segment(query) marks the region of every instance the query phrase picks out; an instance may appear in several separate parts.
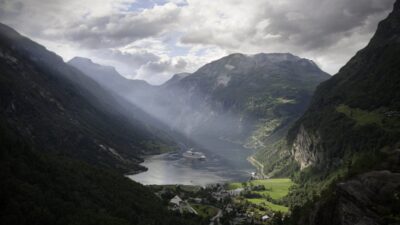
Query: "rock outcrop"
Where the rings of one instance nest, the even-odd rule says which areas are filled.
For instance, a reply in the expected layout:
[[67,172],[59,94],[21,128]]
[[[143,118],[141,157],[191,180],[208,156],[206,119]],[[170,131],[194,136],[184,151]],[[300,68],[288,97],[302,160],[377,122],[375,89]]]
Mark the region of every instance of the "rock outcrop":
[[321,224],[328,225],[375,225],[396,224],[396,220],[390,217],[397,217],[400,212],[399,206],[400,202],[400,172],[382,171],[373,171],[360,175],[353,179],[337,184],[336,188],[331,197],[318,203],[315,207],[311,215],[308,224],[313,225],[317,225]]

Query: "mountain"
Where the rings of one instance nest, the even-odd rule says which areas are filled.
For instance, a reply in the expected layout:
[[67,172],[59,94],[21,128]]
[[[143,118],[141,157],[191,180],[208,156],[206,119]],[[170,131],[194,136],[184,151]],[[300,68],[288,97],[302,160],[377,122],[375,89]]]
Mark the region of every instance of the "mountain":
[[162,133],[147,124],[142,120],[146,115],[143,111],[108,91],[78,70],[64,63],[61,58],[43,47],[24,37],[5,25],[0,25],[0,65],[1,71],[0,85],[1,93],[0,97],[1,106],[0,117],[24,139],[29,141],[33,146],[44,150],[68,155],[88,162],[119,169],[123,171],[136,171],[141,168],[137,165],[141,160],[141,155],[161,152],[174,145],[171,141],[163,137]]
[[[186,73],[177,74],[161,86],[143,85],[139,88],[137,84],[144,81],[128,80],[116,74],[114,69],[96,64],[87,59],[75,58],[68,63],[89,75],[101,84],[115,91],[136,104],[148,113],[164,122],[174,129],[193,137],[205,134],[232,140],[238,140],[243,143],[254,133],[253,138],[247,142],[251,147],[262,145],[261,137],[267,136],[280,128],[285,128],[305,110],[313,91],[317,84],[331,77],[319,69],[317,65],[311,61],[289,54],[259,54],[253,55],[233,54],[205,65],[192,74]],[[107,81],[112,77],[117,77],[112,81]],[[215,131],[211,135],[210,131]]]
[[400,150],[400,90],[400,1],[396,1],[393,11],[387,18],[380,23],[376,32],[368,45],[360,51],[332,78],[318,86],[309,108],[289,132],[287,140],[291,154],[303,170],[294,177],[300,185],[292,193],[294,213],[294,224],[340,224],[400,224]]
[[[123,114],[127,117],[132,117],[132,112],[134,112],[133,119],[135,120],[139,120],[143,123],[145,123],[147,128],[152,128],[151,132],[155,134],[169,145],[175,145],[170,141],[172,140],[188,144],[191,142],[188,139],[178,132],[170,129],[167,119],[163,117],[164,114],[162,113],[165,109],[161,106],[154,104],[155,103],[159,87],[150,84],[143,80],[136,80],[128,79],[118,73],[114,67],[101,65],[92,61],[91,59],[80,57],[75,57],[66,63],[80,71],[81,71],[84,76],[94,81],[109,92],[114,95],[114,98],[118,101],[119,105],[118,107],[123,108]],[[162,149],[166,149],[164,145],[159,145]],[[153,145],[153,147],[157,147],[157,145]]]
[[172,109],[165,111],[174,127],[200,139],[205,136],[201,141],[206,142],[208,137],[216,137],[238,143],[244,144],[248,147],[256,148],[261,156],[270,143],[274,143],[284,135],[288,128],[304,111],[308,105],[315,87],[321,82],[331,78],[328,74],[324,72],[312,61],[287,53],[279,53],[248,55],[238,54],[232,54],[205,65],[190,75],[186,74],[181,78],[174,77],[160,87],[158,100],[169,103],[157,103],[169,106]]
[[[268,176],[284,176],[291,172],[285,168],[289,165],[296,167],[287,151],[282,151],[275,145],[281,145],[281,139],[295,120],[302,115],[308,105],[315,87],[320,83],[330,78],[328,74],[324,72],[312,61],[287,53],[281,53],[246,55],[237,53],[225,57],[205,65],[192,74],[188,73],[177,74],[160,86],[151,86],[143,81],[135,80],[129,80],[116,73],[115,69],[97,64],[88,59],[76,58],[72,59],[69,64],[84,72],[100,84],[116,92],[168,126],[171,131],[176,131],[183,134],[206,148],[212,139],[217,138],[254,148],[258,150],[255,158],[262,163],[267,164],[264,168]],[[116,77],[112,81],[108,81],[112,77]]]
[[119,94],[123,96],[134,95],[139,95],[143,90],[147,90],[153,88],[153,86],[142,80],[134,80],[128,79],[119,74],[115,68],[111,66],[106,66],[95,63],[90,59],[81,57],[75,57],[66,63],[80,70],[94,80],[107,89],[112,90]]
[[164,83],[162,84],[163,88],[168,88],[168,86],[172,86],[175,85],[184,78],[190,75],[190,73],[177,73],[179,74],[174,74],[171,78]]
[[[202,224],[198,217],[172,215],[163,204],[148,188],[123,176],[122,172],[136,172],[142,169],[138,164],[143,154],[157,153],[170,148],[174,145],[167,139],[160,138],[163,133],[138,120],[136,116],[144,118],[144,112],[108,91],[76,69],[64,63],[60,57],[21,35],[6,25],[0,24],[0,160],[1,198],[0,220],[6,224],[86,224],[114,224],[118,225],[135,224],[147,225],[152,224],[170,225],[175,224]],[[133,115],[126,115],[128,110]]]

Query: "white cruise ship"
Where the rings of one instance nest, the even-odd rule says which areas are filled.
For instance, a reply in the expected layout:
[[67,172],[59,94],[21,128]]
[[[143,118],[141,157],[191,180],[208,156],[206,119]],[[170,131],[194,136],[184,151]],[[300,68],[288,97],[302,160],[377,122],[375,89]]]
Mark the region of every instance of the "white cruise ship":
[[201,152],[197,152],[193,151],[192,147],[191,149],[183,153],[183,156],[188,159],[192,159],[205,160],[206,158],[206,156]]

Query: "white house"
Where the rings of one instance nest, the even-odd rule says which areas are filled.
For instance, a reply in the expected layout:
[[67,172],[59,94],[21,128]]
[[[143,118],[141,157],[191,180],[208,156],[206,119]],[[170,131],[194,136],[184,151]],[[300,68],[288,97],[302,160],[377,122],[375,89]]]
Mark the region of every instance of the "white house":
[[266,221],[271,218],[267,215],[263,215],[265,216],[262,216],[261,220],[264,221]]
[[228,191],[229,195],[234,196],[239,196],[240,195],[243,190],[244,192],[244,188],[236,188],[238,189],[230,190]]
[[179,206],[183,200],[177,195],[175,197],[171,199],[169,203],[174,205]]

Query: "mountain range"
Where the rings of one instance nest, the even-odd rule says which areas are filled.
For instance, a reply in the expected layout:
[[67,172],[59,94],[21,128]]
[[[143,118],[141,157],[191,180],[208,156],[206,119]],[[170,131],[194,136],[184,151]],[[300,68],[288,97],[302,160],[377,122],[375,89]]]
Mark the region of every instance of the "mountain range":
[[125,79],[113,67],[97,64],[89,59],[77,57],[66,63],[58,56],[7,26],[0,23],[0,143],[2,147],[0,158],[1,200],[0,221],[7,224],[209,224],[193,215],[176,215],[169,212],[148,188],[126,178],[122,174],[142,171],[142,156],[176,150],[184,136],[197,142],[205,142],[211,137],[238,143],[257,150],[254,158],[263,164],[263,172],[269,177],[289,176],[295,184],[283,200],[290,206],[291,214],[272,224],[299,225],[394,225],[400,222],[400,75],[400,0],[397,0],[391,14],[379,24],[378,29],[368,45],[358,53],[333,77],[322,71],[313,61],[287,53],[277,53],[249,55],[236,53],[206,64],[193,73],[176,74],[163,85],[153,86],[144,81]]
[[143,81],[137,80],[129,80],[120,75],[112,67],[99,65],[88,59],[77,57],[72,59],[68,63],[85,73],[105,87],[115,91],[141,108],[148,113],[169,125],[173,129],[185,134],[191,138],[204,140],[208,137],[216,137],[245,144],[249,147],[262,147],[271,134],[287,129],[294,120],[306,109],[315,88],[319,83],[331,77],[324,72],[312,61],[286,53],[263,54],[254,55],[234,54],[225,57],[205,65],[192,74],[188,73],[177,74],[160,86],[153,86]]

